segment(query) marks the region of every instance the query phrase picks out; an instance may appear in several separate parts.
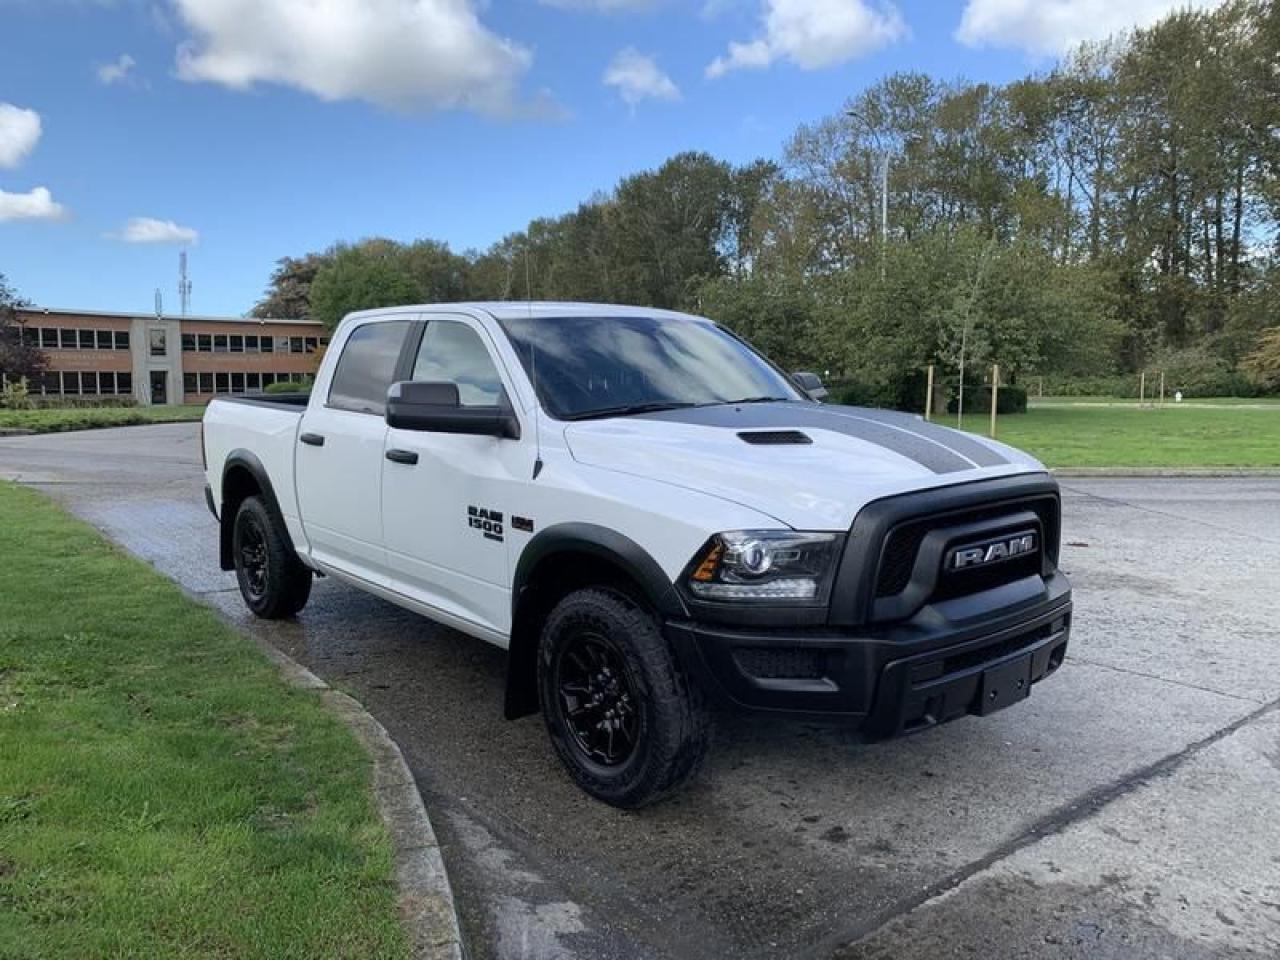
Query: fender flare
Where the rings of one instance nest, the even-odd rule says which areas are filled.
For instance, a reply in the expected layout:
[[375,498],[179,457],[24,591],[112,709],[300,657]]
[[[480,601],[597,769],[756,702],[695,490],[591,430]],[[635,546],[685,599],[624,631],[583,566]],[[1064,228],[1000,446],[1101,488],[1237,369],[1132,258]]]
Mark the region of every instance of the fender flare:
[[689,616],[684,602],[674,584],[654,558],[635,541],[609,528],[589,523],[571,522],[551,526],[539,532],[525,545],[517,563],[512,583],[512,626],[509,645],[504,714],[509,720],[537,712],[536,655],[539,637],[530,616],[536,609],[535,573],[542,564],[551,560],[558,554],[585,554],[599,558],[622,571],[634,582],[657,613],[666,618],[681,618]]
[[224,462],[217,497],[220,526],[220,565],[223,570],[234,570],[232,539],[235,511],[226,509],[225,493],[228,475],[234,470],[243,469],[253,477],[270,511],[279,524],[280,530],[286,541],[293,547],[274,489],[266,469],[258,457],[251,451],[244,449],[235,449],[229,453]]

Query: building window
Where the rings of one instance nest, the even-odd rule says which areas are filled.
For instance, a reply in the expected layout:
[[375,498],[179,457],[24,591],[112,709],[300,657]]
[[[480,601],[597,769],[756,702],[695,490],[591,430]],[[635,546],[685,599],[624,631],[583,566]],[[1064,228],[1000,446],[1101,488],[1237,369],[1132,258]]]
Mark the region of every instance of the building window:
[[262,387],[261,378],[261,374],[254,372],[246,373],[246,392],[261,392]]
[[78,333],[75,329],[59,328],[60,341],[59,345],[61,349],[76,349],[78,345],[77,340]]
[[229,350],[233,353],[240,353],[244,352],[244,338],[240,335],[229,335]]
[[229,375],[226,373],[217,373],[215,376],[215,393],[225,393],[229,392]]
[[198,392],[202,394],[212,394],[214,391],[213,373],[202,372],[198,375],[199,379],[199,383]]
[[260,338],[256,335],[245,335],[245,351],[255,353],[260,352]]
[[164,357],[167,353],[167,347],[166,330],[159,328],[149,330],[149,347],[150,355],[154,357]]
[[233,372],[231,375],[231,393],[241,393],[245,392],[245,373]]
[[41,393],[56,395],[61,393],[61,382],[60,373],[56,371],[43,373],[39,378],[39,385]]
[[326,337],[319,337],[319,343],[321,347],[327,347],[330,342],[330,338],[326,336]]
[[130,349],[130,333],[127,331],[118,331],[114,333],[114,346],[116,350],[126,350]]
[[125,372],[117,373],[117,394],[132,394],[132,374]]
[[195,352],[197,348],[196,335],[189,333],[182,333],[181,338],[182,352]]
[[308,354],[314,354],[318,348],[318,339],[314,337],[309,337],[304,339],[304,352]]
[[101,350],[109,350],[113,349],[113,332],[109,330],[96,330],[95,345],[96,349]]
[[208,334],[197,334],[197,352],[212,352],[213,348],[212,341],[212,335]]
[[41,328],[41,347],[48,349],[56,349],[58,346],[58,330],[55,328]]
[[272,353],[274,348],[274,339],[269,336],[262,336],[260,339],[260,351],[264,353]]
[[291,337],[289,340],[289,353],[303,353],[305,348],[304,345],[304,338],[300,337]]
[[91,350],[95,349],[95,331],[90,329],[82,329],[78,331],[78,346],[80,350]]
[[213,335],[213,352],[218,353],[224,353],[228,352],[228,343],[226,335]]
[[185,394],[194,394],[198,392],[198,375],[195,373],[183,373],[183,389]]

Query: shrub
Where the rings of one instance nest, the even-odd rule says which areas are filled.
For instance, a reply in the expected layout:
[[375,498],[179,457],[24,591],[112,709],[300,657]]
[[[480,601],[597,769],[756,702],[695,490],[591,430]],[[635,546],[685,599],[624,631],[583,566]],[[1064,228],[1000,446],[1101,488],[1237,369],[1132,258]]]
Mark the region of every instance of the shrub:
[[282,394],[309,393],[313,383],[309,380],[302,381],[280,381],[267,385],[264,389],[264,393],[269,394]]
[[[1001,415],[1026,413],[1028,396],[1026,389],[1020,386],[1003,385],[998,389],[997,413]],[[978,384],[965,387],[965,412],[970,413],[990,413],[991,391],[989,385]],[[953,392],[948,402],[947,409],[949,413],[956,413],[959,405],[958,392]]]
[[32,408],[29,397],[28,380],[23,377],[16,380],[5,380],[0,391],[0,407],[13,410],[23,410]]
[[830,395],[828,402],[843,405],[873,407],[919,413],[924,412],[924,405],[927,375],[921,371],[912,371],[887,382],[874,382],[852,379],[843,379],[827,384]]

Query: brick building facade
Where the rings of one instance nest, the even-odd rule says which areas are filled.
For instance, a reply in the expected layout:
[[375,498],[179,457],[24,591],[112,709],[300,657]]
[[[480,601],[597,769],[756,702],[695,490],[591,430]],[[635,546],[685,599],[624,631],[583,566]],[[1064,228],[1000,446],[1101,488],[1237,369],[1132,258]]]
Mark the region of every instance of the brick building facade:
[[278,380],[293,380],[315,373],[321,349],[328,344],[327,332],[318,321],[204,317],[158,317],[136,314],[30,308],[17,311],[24,337],[41,348],[48,361],[47,372],[30,387],[32,395],[61,396],[132,396],[140,404],[203,403],[218,393],[257,393]]

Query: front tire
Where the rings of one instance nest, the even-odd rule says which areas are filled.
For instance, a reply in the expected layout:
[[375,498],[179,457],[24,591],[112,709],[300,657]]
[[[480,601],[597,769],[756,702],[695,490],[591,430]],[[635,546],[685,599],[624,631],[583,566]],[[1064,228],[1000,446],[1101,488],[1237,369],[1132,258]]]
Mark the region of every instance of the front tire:
[[299,559],[271,511],[259,496],[250,496],[241,503],[235,516],[232,537],[233,556],[238,583],[244,602],[254,614],[265,619],[280,619],[293,616],[306,605],[312,585],[312,573]]
[[679,788],[692,777],[705,754],[709,738],[709,721],[701,690],[683,675],[652,614],[624,594],[610,589],[591,588],[574,591],[559,602],[545,622],[539,644],[538,679],[543,715],[554,748],[574,781],[588,794],[615,807],[633,809],[651,804]]

